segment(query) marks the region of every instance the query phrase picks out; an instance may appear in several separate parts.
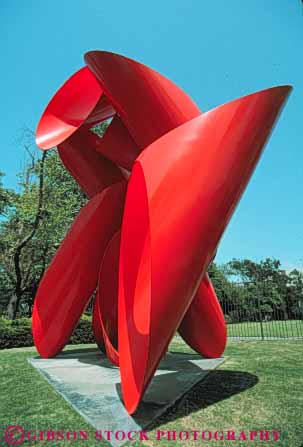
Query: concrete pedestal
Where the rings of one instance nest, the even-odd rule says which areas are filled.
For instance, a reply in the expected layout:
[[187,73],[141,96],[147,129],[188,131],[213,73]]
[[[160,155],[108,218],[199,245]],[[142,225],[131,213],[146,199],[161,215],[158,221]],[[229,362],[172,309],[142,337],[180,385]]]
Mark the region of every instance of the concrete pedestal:
[[[48,381],[72,406],[89,423],[97,430],[110,430],[114,432],[120,430],[126,432],[133,430],[139,431],[145,428],[170,407],[187,391],[204,378],[211,371],[223,362],[223,358],[215,359],[204,359],[195,354],[168,353],[162,361],[152,381],[145,394],[144,399],[135,415],[131,416],[127,413],[122,402],[119,369],[113,366],[99,350],[82,350],[76,351],[67,351],[52,359],[43,359],[37,358],[29,359],[30,362]],[[126,441],[118,441],[113,438],[110,442],[114,447],[123,445]]]

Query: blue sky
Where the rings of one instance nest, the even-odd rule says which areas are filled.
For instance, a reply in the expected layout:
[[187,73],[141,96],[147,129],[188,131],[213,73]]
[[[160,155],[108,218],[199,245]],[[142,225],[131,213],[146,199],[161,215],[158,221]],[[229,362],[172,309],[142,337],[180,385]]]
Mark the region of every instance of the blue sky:
[[23,127],[34,129],[45,106],[54,92],[72,73],[83,65],[83,52],[94,49],[103,49],[123,54],[136,59],[156,69],[174,81],[193,97],[202,110],[206,111],[220,104],[252,92],[279,84],[292,84],[294,89],[255,173],[221,243],[217,257],[219,263],[235,257],[259,260],[267,256],[279,258],[285,268],[303,267],[302,199],[303,195],[303,123],[302,118],[303,94],[303,6],[300,0],[163,0],[143,1],[136,0],[107,2],[100,0],[0,0],[1,92],[0,120],[1,124],[0,170],[6,173],[4,184],[9,187],[16,187],[16,175],[23,161],[22,147],[16,142]]

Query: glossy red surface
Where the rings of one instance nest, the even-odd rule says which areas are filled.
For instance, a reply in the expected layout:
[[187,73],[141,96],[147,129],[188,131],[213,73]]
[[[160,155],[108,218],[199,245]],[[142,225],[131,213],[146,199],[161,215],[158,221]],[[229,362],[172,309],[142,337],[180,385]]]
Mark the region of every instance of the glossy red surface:
[[103,329],[101,323],[101,318],[99,310],[99,306],[96,305],[96,298],[93,305],[92,320],[92,327],[95,340],[95,341],[100,349],[103,353],[106,353],[105,345],[104,340],[103,333]]
[[83,126],[90,128],[114,116],[116,112],[112,105],[108,100],[104,94],[100,97],[100,98],[94,109],[92,110],[85,120],[82,125]]
[[222,309],[212,284],[207,274],[205,274],[196,294],[191,304],[184,317],[178,330],[185,342],[193,349],[205,357],[212,358],[220,357],[223,353],[226,345],[227,336],[226,325]]
[[47,358],[55,355],[62,350],[68,340],[96,287],[101,263],[107,244],[115,233],[120,228],[122,217],[126,186],[125,181],[111,186],[93,197],[81,211],[75,220],[42,279],[35,299],[32,322],[33,337],[35,345],[40,355]]
[[140,153],[139,149],[121,120],[119,116],[116,115],[111,122],[104,135],[95,145],[95,150],[114,162],[118,165],[123,167],[130,171],[134,162]]
[[58,146],[58,151],[63,164],[79,184],[82,189],[89,198],[93,197],[96,194],[112,184],[123,181],[125,177],[120,169],[112,162],[96,152],[93,147],[90,147],[89,137],[94,141],[100,140],[96,135],[91,134],[90,131],[81,129]]
[[135,164],[129,182],[123,220],[121,239],[119,285],[119,350],[123,397],[126,408],[131,414],[135,411],[169,343],[190,305],[219,241],[253,171],[279,112],[290,90],[286,85],[262,91],[223,105],[180,126],[160,138],[142,153]]
[[83,67],[66,81],[64,85],[60,88],[51,100],[44,112],[41,118],[36,131],[36,143],[42,149],[49,149],[56,146],[62,142],[75,132],[79,128],[94,109],[103,94],[103,90],[99,83],[91,72],[87,67]]
[[123,56],[105,51],[92,51],[85,54],[85,60],[88,66],[100,82],[107,97],[111,102],[136,143],[141,150],[169,131],[202,113],[195,103],[175,84],[160,74],[146,66]]
[[98,292],[94,304],[93,317],[93,328],[96,338],[100,339],[100,332],[102,335],[101,349],[106,351],[108,359],[114,364],[119,366],[118,341],[118,284],[119,262],[120,238],[120,232],[117,232],[110,241],[108,245],[101,265],[98,284]]

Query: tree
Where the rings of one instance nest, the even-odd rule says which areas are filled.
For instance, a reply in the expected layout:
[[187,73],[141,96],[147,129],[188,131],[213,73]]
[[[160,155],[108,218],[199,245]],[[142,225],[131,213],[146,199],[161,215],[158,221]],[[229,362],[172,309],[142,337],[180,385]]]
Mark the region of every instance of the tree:
[[20,182],[21,191],[8,215],[7,219],[0,224],[0,239],[3,249],[0,255],[0,270],[2,274],[2,281],[9,283],[12,292],[7,307],[7,316],[13,320],[16,316],[21,302],[25,304],[30,315],[34,296],[40,280],[44,272],[75,216],[87,200],[77,184],[63,166],[56,150],[52,150],[47,157],[44,151],[38,160],[34,151],[28,161],[20,177]]
[[227,301],[231,298],[231,285],[226,276],[224,271],[224,267],[220,266],[219,266],[214,262],[212,262],[208,269],[208,273],[211,280],[215,289],[217,295],[221,303]]
[[[0,296],[0,304],[6,296],[10,295],[7,303],[7,315],[12,319],[16,318],[20,305],[27,309],[27,314],[31,315],[33,300],[40,281],[46,269],[75,217],[86,202],[88,200],[77,183],[63,165],[56,149],[47,153],[39,151],[33,142],[34,133],[26,128],[21,138],[27,157],[24,168],[19,176],[19,183],[20,193],[9,192],[0,189],[0,195],[1,199],[0,208],[6,211],[6,218],[0,222],[0,288],[5,287],[5,293]],[[109,120],[97,125],[91,130],[101,138],[109,125]]]
[[[214,286],[215,290],[224,312],[226,320],[235,322],[240,321],[243,316],[243,311],[241,317],[239,311],[240,308],[245,310],[245,304],[247,301],[247,289],[240,284],[230,281],[229,276],[229,271],[226,265],[222,265],[218,266],[214,261],[209,267],[208,272]],[[249,318],[249,313],[246,308],[246,318]]]
[[296,318],[303,319],[303,275],[302,271],[295,269],[290,271],[288,275],[287,294],[287,308],[289,313],[292,314],[293,318],[298,319]]
[[4,188],[2,180],[4,173],[0,171],[0,216],[1,216],[5,215],[7,211],[12,204],[13,201],[15,197],[15,194],[12,190]]
[[[28,229],[24,235],[24,230],[21,230],[22,237],[15,247],[13,256],[14,272],[14,293],[8,304],[7,312],[10,319],[15,319],[23,293],[25,292],[24,285],[24,275],[26,279],[30,274],[30,269],[27,269],[25,275],[23,274],[21,257],[24,250],[33,238],[38,228],[41,219],[43,218],[42,213],[44,189],[43,185],[44,183],[44,166],[47,152],[44,151],[38,163],[38,180],[37,203],[33,220]],[[33,165],[34,169],[35,165]]]
[[280,261],[276,259],[267,258],[258,263],[247,259],[240,260],[234,259],[227,264],[227,270],[230,277],[241,281],[247,293],[246,309],[251,313],[255,313],[258,318],[267,319],[279,318],[289,319],[287,307],[287,299],[289,278],[285,271],[281,267]]
[[[8,211],[12,205],[17,196],[13,191],[4,187],[2,181],[3,176],[4,178],[4,173],[0,172],[0,224],[5,218]],[[10,290],[10,286],[4,271],[0,264],[0,313],[5,305],[9,297]],[[4,253],[4,246],[3,242],[0,237],[0,253]]]

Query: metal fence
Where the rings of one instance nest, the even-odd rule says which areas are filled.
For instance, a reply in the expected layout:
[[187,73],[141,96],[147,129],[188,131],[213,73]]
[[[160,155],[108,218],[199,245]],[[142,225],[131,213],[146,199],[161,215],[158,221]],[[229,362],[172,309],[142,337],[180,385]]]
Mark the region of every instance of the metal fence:
[[227,324],[228,335],[229,339],[244,339],[267,340],[281,340],[286,339],[299,340],[303,340],[303,323],[302,312],[294,310],[288,313],[283,306],[272,306],[271,311],[265,311],[258,300],[249,306],[247,306],[243,303],[229,301],[221,301],[221,306],[223,310]]

